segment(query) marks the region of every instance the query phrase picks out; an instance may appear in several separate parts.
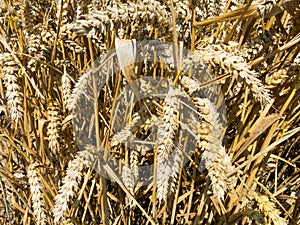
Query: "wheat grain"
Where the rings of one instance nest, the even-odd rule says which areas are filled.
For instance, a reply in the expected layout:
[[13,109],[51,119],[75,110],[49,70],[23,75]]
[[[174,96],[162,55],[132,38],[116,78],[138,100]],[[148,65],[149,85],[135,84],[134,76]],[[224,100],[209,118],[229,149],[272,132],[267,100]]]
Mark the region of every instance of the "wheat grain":
[[260,34],[255,37],[248,40],[241,51],[242,56],[248,59],[248,60],[252,60],[261,56],[264,54],[269,52],[273,50],[283,44],[284,39],[283,36],[279,35],[278,30],[276,29],[269,30],[264,32],[262,27],[258,26],[256,32],[256,33]]
[[86,51],[86,47],[83,46],[75,41],[68,39],[64,42],[66,46],[66,47],[72,51],[73,51],[78,54],[85,53]]
[[27,66],[31,71],[32,72],[36,72],[36,71],[38,65],[38,61],[42,62],[46,62],[49,57],[47,54],[48,49],[47,48],[42,41],[41,38],[40,34],[41,30],[40,28],[37,28],[35,32],[31,32],[33,33],[29,36],[28,43],[28,53],[33,57],[27,62]]
[[276,1],[272,0],[265,0],[263,1],[258,4],[256,9],[258,13],[262,18],[264,17],[271,12],[271,11],[276,4]]
[[131,170],[130,165],[126,165],[125,163],[122,168],[122,172],[121,177],[124,184],[132,195],[134,195],[134,188],[135,184],[132,168]]
[[59,0],[57,0],[56,3],[56,21],[58,27],[60,26],[68,23],[68,9],[70,8],[69,1]]
[[141,117],[138,113],[135,113],[132,117],[132,118],[131,122],[124,127],[121,131],[117,133],[112,137],[111,144],[112,147],[129,140],[129,139],[140,127],[143,123],[143,121]]
[[[224,147],[222,146],[217,147],[217,146],[213,148],[218,150],[214,155],[214,159],[207,166],[209,180],[211,181],[211,186],[214,196],[215,196],[219,199],[220,199],[224,200],[225,194],[228,190],[234,190],[237,181],[235,176],[230,176],[226,175],[234,170],[234,166],[232,166],[230,157],[227,154]],[[205,152],[202,154],[205,155]]]
[[32,33],[34,25],[36,25],[38,22],[40,10],[37,4],[36,5],[36,1],[22,0],[21,7],[21,14],[20,12],[22,24],[24,29],[25,33],[26,36]]
[[46,205],[45,200],[43,194],[43,185],[39,177],[39,170],[38,168],[39,164],[37,163],[33,163],[29,165],[27,174],[29,179],[28,182],[30,186],[31,198],[34,215],[36,219],[36,224],[39,225],[45,225],[47,221],[46,210]]
[[295,57],[292,62],[288,61],[284,62],[281,67],[282,68],[277,69],[273,72],[266,74],[265,81],[268,86],[268,88],[276,88],[276,87],[284,85],[288,79],[293,80],[293,78],[297,76],[299,73],[299,65],[300,59],[299,61],[300,56],[299,52]]
[[72,108],[73,110],[76,109],[76,106],[77,108],[79,103],[80,105],[80,100],[82,99],[82,95],[83,95],[87,92],[88,88],[89,84],[90,86],[91,80],[92,72],[88,72],[84,74],[83,74],[75,84],[75,86],[73,90],[72,97]]
[[[215,105],[210,98],[213,96],[214,90],[209,88],[207,89],[203,89],[199,88],[201,83],[195,79],[190,78],[186,76],[183,76],[180,81],[182,86],[186,89],[191,97],[198,112],[199,119],[198,126],[192,128],[195,128],[195,133],[198,134],[198,140],[197,145],[202,149],[206,149],[206,147],[209,142],[214,143],[216,142],[221,143],[222,130],[225,129],[223,125],[220,121],[220,116],[216,109]],[[207,97],[200,98],[201,94]]]

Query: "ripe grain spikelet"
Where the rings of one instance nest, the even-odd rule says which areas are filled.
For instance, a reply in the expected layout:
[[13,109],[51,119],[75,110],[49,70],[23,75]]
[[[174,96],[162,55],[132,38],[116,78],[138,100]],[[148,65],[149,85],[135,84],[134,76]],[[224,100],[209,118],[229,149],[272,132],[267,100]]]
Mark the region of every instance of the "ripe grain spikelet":
[[71,111],[72,109],[72,82],[70,76],[67,72],[67,70],[65,66],[64,68],[64,72],[61,79],[63,99],[64,104],[67,110]]
[[22,24],[25,32],[25,35],[28,35],[32,33],[33,27],[33,26],[37,24],[37,21],[39,17],[40,10],[37,4],[36,5],[36,1],[23,0],[20,9],[21,7],[21,14],[20,12]]
[[[129,191],[133,196],[134,193],[134,188],[135,184],[133,172],[131,169],[130,165],[126,165],[125,163],[122,168],[122,172],[121,177],[124,184]],[[130,199],[129,201],[131,203],[132,203]]]
[[49,147],[54,154],[55,154],[58,152],[59,148],[59,142],[61,123],[61,119],[59,106],[55,103],[51,103],[48,108],[48,120],[49,122],[47,126],[48,139],[49,143]]
[[136,113],[133,116],[132,121],[124,128],[119,132],[117,133],[112,137],[111,144],[112,147],[129,140],[130,137],[139,129],[143,122],[140,115]]
[[225,149],[222,145],[222,132],[224,127],[220,121],[220,116],[216,108],[214,103],[208,98],[201,98],[196,96],[197,92],[204,92],[200,88],[200,82],[186,76],[182,76],[181,83],[191,96],[194,102],[196,108],[199,113],[199,121],[194,128],[197,135],[198,136],[197,145],[203,151],[202,158],[200,164],[200,168],[203,170],[208,169],[208,179],[210,182],[213,193],[218,199],[224,199],[227,190],[231,190],[235,187],[236,180],[234,176],[228,177],[227,174],[233,171],[234,167],[232,165],[230,157],[227,154]]
[[169,87],[168,93],[165,99],[165,102],[163,106],[163,111],[162,120],[158,127],[158,134],[157,161],[157,198],[161,201],[167,199],[168,191],[169,193],[171,175],[173,170],[178,168],[172,168],[172,161],[173,161],[172,157],[173,153],[172,152],[174,148],[174,138],[179,127],[178,119],[179,113],[179,106],[180,106],[178,97],[175,95],[178,95],[178,90],[174,89],[173,87]]
[[139,177],[139,152],[143,151],[142,150],[142,146],[137,146],[137,149],[131,149],[130,152],[130,164],[133,175],[135,182],[136,184],[136,182]]
[[220,146],[217,153],[214,156],[214,160],[207,166],[209,181],[210,179],[211,186],[214,196],[215,196],[219,199],[224,200],[225,194],[228,190],[234,190],[235,185],[237,180],[235,179],[238,179],[234,176],[228,177],[230,176],[226,175],[234,170],[234,166],[232,166],[231,159],[226,152],[225,148],[222,146]]
[[57,11],[56,15],[57,25],[60,26],[58,25],[63,25],[67,23],[68,22],[68,18],[67,17],[68,11],[67,11],[70,6],[69,5],[69,1],[61,0],[57,0],[56,2],[57,6],[55,7],[57,7]]
[[68,210],[68,204],[71,199],[76,195],[79,189],[79,185],[81,182],[83,176],[82,172],[85,164],[84,160],[79,156],[77,155],[75,158],[68,163],[68,168],[67,168],[65,177],[62,180],[62,184],[60,188],[59,187],[58,195],[55,196],[55,204],[53,209],[52,210],[53,215],[55,224],[59,224],[59,223],[65,216]]
[[287,221],[283,218],[280,215],[281,212],[277,209],[274,203],[275,202],[270,201],[269,197],[265,195],[261,195],[255,192],[251,192],[253,193],[250,193],[250,197],[253,197],[257,204],[260,211],[264,214],[266,222],[266,224],[283,225],[287,225]]
[[[107,25],[112,29],[120,29],[125,28],[130,25],[131,29],[131,37],[141,30],[150,29],[155,23],[160,29],[160,33],[165,34],[170,30],[172,26],[170,18],[170,14],[164,5],[157,1],[140,1],[136,3],[130,2],[124,3],[126,4],[115,3],[104,6],[106,7],[95,8],[91,8],[88,13],[84,15],[84,19],[80,19],[76,21],[72,24],[68,24],[61,29],[67,33],[71,31],[76,33],[80,35],[86,35],[96,40],[98,32],[103,33]],[[121,35],[120,38],[124,38]]]
[[30,33],[32,34],[28,37],[28,53],[32,56],[27,63],[27,66],[30,71],[34,73],[36,70],[39,64],[38,62],[46,62],[47,58],[47,48],[41,39],[41,28],[37,28],[34,33]]
[[74,89],[73,88],[72,99],[72,108],[74,111],[78,105],[76,104],[80,104],[80,98],[82,95],[88,88],[88,86],[90,82],[91,72],[89,72],[84,74],[83,74],[76,83]]
[[[270,102],[271,98],[268,89],[266,89],[262,82],[258,78],[259,74],[251,69],[244,58],[232,47],[220,44],[216,44],[212,45],[209,45],[205,48],[198,51],[199,57],[206,63],[208,63],[215,67],[216,66],[220,67],[227,73],[233,75],[234,79],[242,78],[242,79],[249,87],[252,92],[253,96],[264,106]],[[234,46],[236,44],[230,43]]]
[[29,165],[27,174],[29,179],[28,181],[30,186],[31,198],[34,216],[35,216],[36,222],[37,225],[45,225],[47,220],[46,219],[46,213],[45,208],[46,206],[45,201],[42,190],[43,189],[43,185],[39,177],[39,170],[38,168],[39,164],[37,163],[33,163]]
[[15,62],[14,58],[8,53],[3,53],[0,57],[0,61],[2,65],[1,67],[3,75],[4,83],[6,89],[6,93],[5,96],[7,101],[7,105],[9,110],[11,119],[17,124],[19,120],[23,118],[23,94],[21,90],[19,71],[20,69],[19,65]]

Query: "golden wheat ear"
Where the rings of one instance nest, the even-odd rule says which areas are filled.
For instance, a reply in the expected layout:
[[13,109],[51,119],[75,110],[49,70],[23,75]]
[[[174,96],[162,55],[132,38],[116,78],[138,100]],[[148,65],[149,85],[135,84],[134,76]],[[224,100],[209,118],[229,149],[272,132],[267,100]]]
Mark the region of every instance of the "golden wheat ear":
[[39,164],[37,163],[33,163],[29,165],[27,173],[28,178],[28,182],[30,186],[31,198],[33,210],[37,225],[47,225],[46,206],[45,199],[43,195],[43,188],[44,188],[41,180],[39,176],[39,167],[38,169]]
[[64,72],[61,78],[61,86],[63,98],[63,101],[66,109],[70,112],[72,111],[72,100],[73,102],[72,93],[72,84],[73,80],[69,74],[68,74],[66,66],[64,66]]
[[85,164],[84,160],[79,156],[77,155],[74,159],[69,162],[66,170],[66,174],[63,178],[62,180],[62,184],[59,189],[58,193],[55,197],[55,202],[54,206],[52,210],[53,215],[55,224],[60,224],[60,222],[64,219],[69,208],[68,205],[70,201],[77,193],[80,187],[81,179],[82,181],[83,174],[82,172]]
[[[157,151],[157,197],[159,201],[165,201],[167,198],[170,190],[170,181],[175,178],[171,176],[175,174],[171,171],[177,171],[178,173],[179,167],[172,163],[171,155],[174,155],[174,139],[179,127],[179,114],[180,102],[177,95],[182,93],[180,91],[170,86],[167,94],[164,100],[161,122],[158,126],[157,140],[158,144]],[[181,157],[179,157],[179,161],[176,165],[180,164]],[[178,160],[177,156],[174,160],[177,162]]]
[[56,102],[50,104],[47,110],[48,116],[48,121],[47,130],[49,145],[50,150],[56,155],[59,152],[60,148],[59,137],[60,139],[61,121],[60,109],[58,105]]
[[281,212],[277,209],[274,203],[275,202],[270,201],[269,197],[265,195],[262,195],[258,193],[254,192],[250,192],[249,195],[249,197],[253,199],[256,203],[258,208],[263,215],[264,221],[264,222],[268,224],[283,225],[287,225],[287,220],[280,216]]
[[259,78],[259,73],[251,69],[250,65],[246,61],[241,55],[241,53],[234,47],[238,44],[233,42],[229,45],[219,44],[209,45],[205,48],[195,52],[195,54],[199,54],[199,59],[200,59],[214,67],[218,66],[223,69],[226,73],[231,74],[233,79],[237,80],[238,83],[242,81],[247,85],[252,92],[254,98],[260,102],[262,106],[266,106],[271,100],[271,96],[268,90]]
[[199,120],[193,128],[194,131],[197,136],[197,147],[203,151],[200,167],[203,170],[207,169],[208,173],[207,180],[212,190],[214,196],[220,199],[224,200],[226,192],[234,189],[236,182],[235,176],[226,175],[234,170],[234,166],[232,166],[231,159],[226,152],[225,148],[222,145],[222,133],[224,129],[224,125],[220,121],[221,117],[216,109],[216,105],[208,98],[199,98],[199,92],[203,92],[205,90],[201,90],[201,83],[197,80],[184,75],[180,81],[182,85],[188,92],[191,97],[198,112]]
[[2,53],[0,56],[0,61],[2,65],[2,71],[4,80],[4,84],[6,89],[5,95],[7,102],[8,110],[10,114],[10,118],[17,124],[19,120],[23,118],[23,95],[21,85],[21,79],[19,75],[20,67],[13,57],[10,53]]

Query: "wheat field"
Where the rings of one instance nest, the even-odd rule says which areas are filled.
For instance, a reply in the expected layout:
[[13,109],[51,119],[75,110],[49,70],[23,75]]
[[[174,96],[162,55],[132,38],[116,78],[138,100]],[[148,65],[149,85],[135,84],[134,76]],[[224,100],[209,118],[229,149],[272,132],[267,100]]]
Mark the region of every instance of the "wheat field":
[[[169,224],[247,224],[300,225],[300,1],[296,0],[143,0],[139,1],[111,0],[0,0],[0,220],[0,224],[74,225]],[[134,46],[140,61],[132,61]]]

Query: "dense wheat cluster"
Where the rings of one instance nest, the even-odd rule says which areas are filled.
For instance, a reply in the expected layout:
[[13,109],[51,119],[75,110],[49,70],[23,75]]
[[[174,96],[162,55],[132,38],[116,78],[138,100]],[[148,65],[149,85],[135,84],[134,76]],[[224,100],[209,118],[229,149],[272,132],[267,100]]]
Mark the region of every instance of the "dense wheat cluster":
[[300,0],[234,0],[143,0],[139,1],[109,0],[0,0],[0,224],[48,225],[63,224],[103,224],[107,225],[136,224],[247,224],[300,225]]

